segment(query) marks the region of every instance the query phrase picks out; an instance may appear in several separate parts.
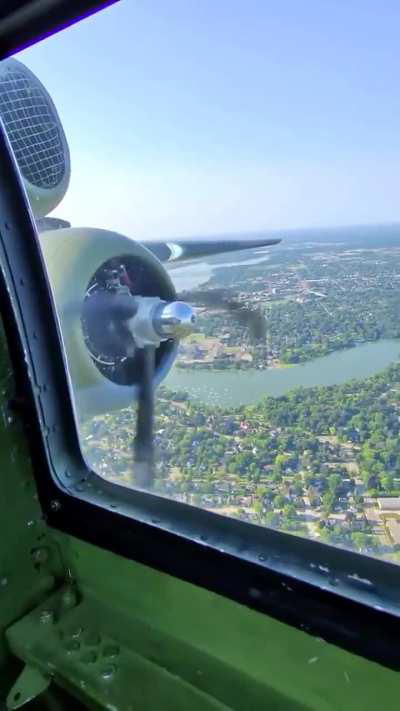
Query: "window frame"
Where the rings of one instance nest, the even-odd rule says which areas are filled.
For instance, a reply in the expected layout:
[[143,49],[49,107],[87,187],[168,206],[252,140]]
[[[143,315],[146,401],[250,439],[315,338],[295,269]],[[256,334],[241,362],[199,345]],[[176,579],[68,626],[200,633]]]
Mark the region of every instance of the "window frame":
[[72,3],[68,0],[53,0],[45,2],[41,0],[3,0],[0,10],[0,59],[4,58],[58,32],[119,1],[120,0],[76,0]]
[[35,479],[44,516],[49,526],[113,552],[212,591],[391,668],[400,669],[397,647],[400,634],[400,566],[315,541],[236,520],[153,494],[127,488],[107,481],[87,467],[81,452],[58,320],[34,223],[18,168],[3,127],[0,132],[0,279],[1,311],[16,377],[18,397],[8,405],[22,418],[26,427]]

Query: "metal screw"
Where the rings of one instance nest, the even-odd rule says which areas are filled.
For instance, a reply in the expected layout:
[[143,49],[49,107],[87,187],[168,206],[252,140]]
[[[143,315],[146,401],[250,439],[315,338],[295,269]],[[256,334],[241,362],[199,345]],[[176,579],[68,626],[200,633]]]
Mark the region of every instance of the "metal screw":
[[76,638],[82,637],[81,636],[83,632],[84,631],[82,627],[76,627],[71,633],[71,637]]
[[68,588],[63,592],[62,597],[62,604],[65,609],[70,609],[74,607],[77,603],[77,595],[74,589],[72,588]]
[[112,665],[108,667],[104,668],[101,672],[101,677],[106,680],[107,680],[111,679],[114,675],[116,671],[116,667]]
[[33,560],[38,563],[46,563],[49,557],[49,553],[48,549],[44,547],[40,547],[40,548],[35,549],[32,553]]
[[105,647],[103,652],[103,656],[112,659],[118,657],[120,650],[118,646],[116,645],[109,645]]
[[54,622],[54,614],[53,610],[47,609],[41,611],[40,616],[40,623],[43,624],[53,624]]
[[57,500],[52,500],[50,504],[50,506],[51,510],[55,512],[59,510],[61,507],[61,505],[59,501]]

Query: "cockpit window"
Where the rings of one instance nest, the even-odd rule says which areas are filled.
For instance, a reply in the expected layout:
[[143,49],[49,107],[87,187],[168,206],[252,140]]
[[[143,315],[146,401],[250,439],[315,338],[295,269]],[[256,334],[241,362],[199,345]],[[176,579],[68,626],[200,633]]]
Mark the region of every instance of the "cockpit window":
[[398,158],[393,140],[399,89],[393,71],[399,51],[390,9],[374,13],[357,1],[350,7],[263,7],[258,4],[179,4],[159,9],[123,3],[0,65],[0,111],[32,205],[62,330],[83,455],[94,472],[117,485],[144,490],[250,524],[275,529],[398,563],[400,554],[400,291],[400,232],[398,208]]

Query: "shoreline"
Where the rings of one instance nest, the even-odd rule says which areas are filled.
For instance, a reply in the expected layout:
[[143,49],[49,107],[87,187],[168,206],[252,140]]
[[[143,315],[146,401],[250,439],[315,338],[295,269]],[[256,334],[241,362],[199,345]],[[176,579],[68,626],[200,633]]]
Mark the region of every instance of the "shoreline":
[[375,340],[369,340],[358,342],[351,346],[346,346],[328,351],[323,355],[314,356],[297,363],[285,363],[277,361],[265,367],[258,367],[251,364],[248,365],[244,362],[237,365],[231,362],[225,366],[221,367],[219,363],[198,361],[194,362],[178,361],[173,365],[180,370],[195,372],[193,371],[200,371],[227,372],[250,371],[255,373],[260,372],[289,369],[300,366],[305,366],[313,362],[335,354],[343,353],[370,344],[376,344],[385,341],[396,341],[400,344],[400,337],[392,337],[390,338],[379,338]]
[[[247,371],[260,372],[265,371],[287,369],[301,365],[301,363],[278,363],[264,367],[259,367],[240,365],[239,366],[231,365],[222,368],[220,365],[209,362],[202,364],[186,364],[185,361],[181,362],[178,361],[173,365],[180,370],[191,371],[214,371],[212,372]],[[311,361],[306,361],[303,363],[310,362]]]

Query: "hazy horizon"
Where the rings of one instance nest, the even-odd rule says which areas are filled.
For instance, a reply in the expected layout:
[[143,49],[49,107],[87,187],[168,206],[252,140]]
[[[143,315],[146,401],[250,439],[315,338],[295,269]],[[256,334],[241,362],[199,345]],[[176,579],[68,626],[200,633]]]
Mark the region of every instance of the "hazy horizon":
[[[399,230],[399,240],[400,238],[400,220],[396,222],[366,223],[362,224],[354,223],[334,225],[302,226],[298,227],[250,230],[245,229],[234,231],[217,232],[170,235],[159,237],[155,236],[153,237],[143,238],[142,242],[151,241],[155,241],[159,239],[164,241],[205,239],[213,237],[230,238],[249,236],[249,238],[257,238],[257,236],[285,237],[295,236],[301,233],[323,233],[353,230],[379,230],[394,229]],[[350,233],[349,237],[353,236]]]

